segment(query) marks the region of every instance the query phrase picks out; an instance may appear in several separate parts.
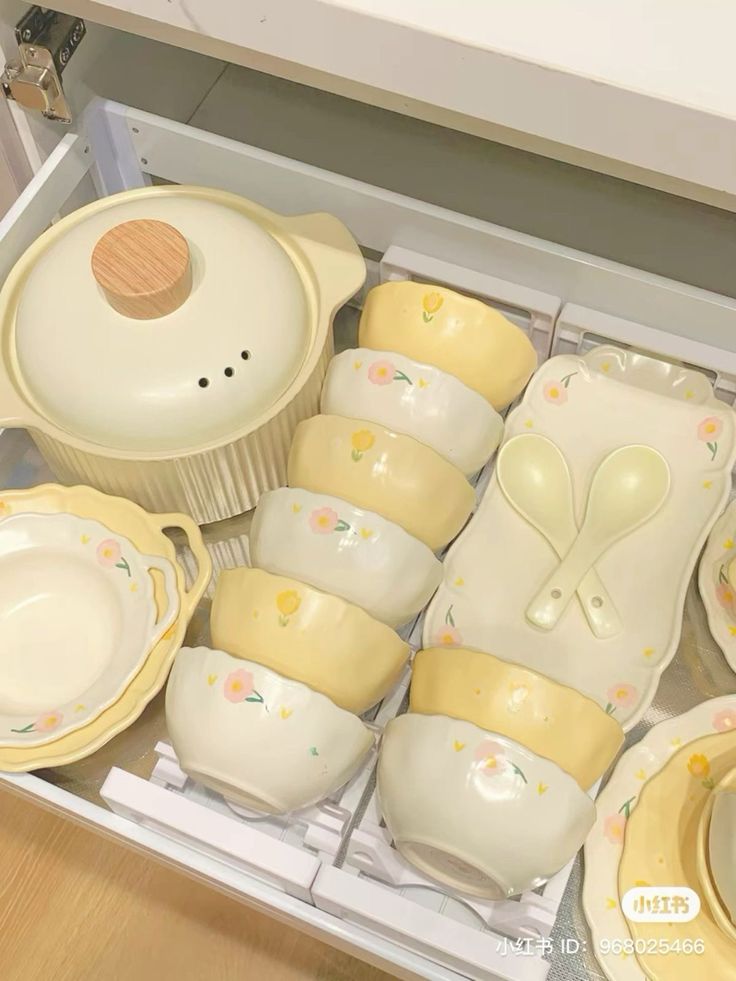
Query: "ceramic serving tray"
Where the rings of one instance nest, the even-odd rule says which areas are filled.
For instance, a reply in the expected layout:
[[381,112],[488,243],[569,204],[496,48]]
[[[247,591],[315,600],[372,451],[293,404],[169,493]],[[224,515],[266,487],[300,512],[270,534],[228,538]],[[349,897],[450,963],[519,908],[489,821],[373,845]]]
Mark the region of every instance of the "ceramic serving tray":
[[722,651],[730,667],[736,672],[736,590],[729,582],[727,576],[729,565],[736,556],[736,501],[733,501],[717,521],[709,537],[700,562],[698,580],[699,591],[706,610],[710,632]]
[[544,435],[558,445],[570,468],[577,524],[581,526],[592,476],[607,454],[628,444],[645,444],[658,450],[670,466],[671,486],[663,506],[647,523],[612,545],[595,566],[620,616],[622,628],[615,636],[600,640],[593,635],[579,604],[573,600],[553,630],[540,630],[526,621],[526,607],[559,562],[549,543],[510,506],[493,476],[475,517],[448,553],[442,584],[429,609],[425,624],[424,646],[471,646],[537,670],[592,697],[628,731],[641,718],[653,698],[659,676],[673,656],[679,640],[685,591],[699,552],[731,489],[730,473],[736,456],[733,410],[715,398],[705,376],[611,347],[595,348],[585,356],[558,356],[546,362],[533,378],[522,401],[507,420],[506,439],[528,432]]
[[[0,770],[15,772],[64,765],[91,755],[138,718],[145,707],[162,688],[193,613],[206,588],[211,572],[211,563],[200,532],[191,518],[177,513],[151,514],[128,500],[106,495],[89,487],[64,487],[52,484],[44,484],[24,490],[0,492],[0,515],[27,513],[52,514],[71,514],[103,524],[113,535],[131,542],[139,552],[164,558],[173,565],[180,605],[179,614],[148,654],[138,671],[116,700],[86,724],[40,745],[0,745]],[[196,569],[191,587],[187,589],[182,568],[177,561],[173,543],[162,529],[182,528],[188,546],[194,556]],[[165,604],[161,578],[157,577],[154,587],[157,607],[164,610]]]
[[[592,932],[595,955],[609,981],[644,981],[647,977],[633,952],[633,938],[620,907],[619,872],[628,822],[638,803],[644,787],[675,756],[696,740],[720,734],[724,740],[722,744],[732,760],[736,752],[736,694],[705,701],[684,714],[654,726],[645,737],[622,757],[597,801],[597,818],[585,844],[585,873],[582,896],[584,911]],[[709,755],[694,751],[684,754],[684,764],[698,793],[712,784],[713,752]],[[680,954],[684,969],[690,967],[692,977],[700,977],[701,961],[692,955]],[[668,954],[668,959],[678,955]]]
[[[180,606],[173,566],[166,558],[140,554],[130,541],[113,533],[100,523],[69,514],[17,514],[0,519],[0,690],[0,745],[40,745],[86,724],[119,696],[153,647],[173,623]],[[158,615],[150,570],[156,569],[163,578],[165,607]]]

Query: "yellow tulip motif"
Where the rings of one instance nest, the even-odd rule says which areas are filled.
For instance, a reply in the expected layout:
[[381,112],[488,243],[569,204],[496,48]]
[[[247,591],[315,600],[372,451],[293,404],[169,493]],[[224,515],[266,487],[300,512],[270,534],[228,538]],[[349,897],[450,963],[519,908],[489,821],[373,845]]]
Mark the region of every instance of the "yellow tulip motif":
[[423,309],[423,319],[425,323],[430,323],[443,304],[444,298],[437,292],[431,292],[424,295],[422,303]]
[[298,610],[301,603],[301,598],[299,594],[296,590],[285,590],[277,594],[276,599],[276,605],[279,612],[279,625],[286,627],[290,617]]
[[375,437],[371,431],[367,430],[361,430],[353,433],[351,439],[352,451],[351,455],[354,462],[359,462],[365,453],[372,448],[375,442]]

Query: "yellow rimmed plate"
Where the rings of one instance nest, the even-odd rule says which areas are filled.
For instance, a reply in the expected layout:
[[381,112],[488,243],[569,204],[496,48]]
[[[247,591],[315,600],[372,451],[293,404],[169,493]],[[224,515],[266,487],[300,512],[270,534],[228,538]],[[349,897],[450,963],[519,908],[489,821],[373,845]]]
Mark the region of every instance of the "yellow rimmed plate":
[[[211,562],[198,528],[192,519],[182,514],[151,514],[126,499],[109,496],[85,486],[65,487],[53,484],[46,484],[24,490],[7,491],[0,495],[0,516],[23,513],[68,513],[100,522],[112,532],[128,539],[143,553],[160,556],[173,563],[180,602],[179,616],[152,650],[140,670],[117,700],[90,723],[51,742],[31,747],[0,747],[0,770],[18,772],[71,763],[90,755],[137,719],[145,707],[164,685],[175,654],[181,645],[190,619],[208,583],[211,572]],[[183,570],[177,561],[174,545],[162,531],[167,528],[181,528],[197,561],[198,571],[191,589],[186,590]],[[155,584],[156,601],[160,609],[163,602],[162,584],[158,579]]]
[[[736,944],[736,926],[732,921],[727,908],[719,892],[718,873],[713,871],[715,866],[712,834],[717,825],[717,820],[712,822],[715,804],[720,795],[733,794],[736,789],[736,768],[733,768],[720,782],[713,792],[709,795],[702,812],[697,832],[696,849],[696,868],[702,896],[705,900],[718,926]],[[720,871],[730,874],[730,866]]]
[[[701,816],[717,784],[736,764],[736,731],[706,736],[681,749],[645,786],[638,803],[627,823],[623,851],[619,868],[619,897],[636,886],[665,887],[687,887],[700,894],[696,857],[696,843]],[[736,945],[719,927],[707,903],[702,903],[698,916],[686,922],[643,922],[628,920],[628,928],[635,943],[638,963],[650,981],[691,981],[696,977],[708,977],[722,981],[736,977]],[[695,943],[702,946],[702,953],[684,953]]]

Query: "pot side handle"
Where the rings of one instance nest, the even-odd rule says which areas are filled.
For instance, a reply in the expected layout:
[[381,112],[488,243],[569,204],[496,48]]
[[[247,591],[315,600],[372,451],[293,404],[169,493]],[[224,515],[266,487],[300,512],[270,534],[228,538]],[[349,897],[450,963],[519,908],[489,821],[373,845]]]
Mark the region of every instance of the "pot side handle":
[[0,427],[7,428],[44,428],[45,420],[25,399],[16,386],[14,379],[17,375],[18,369],[13,356],[4,344],[0,360]]
[[364,284],[367,272],[365,262],[356,241],[343,223],[331,214],[321,212],[283,218],[279,220],[287,232],[296,240],[309,261],[318,280],[325,308],[332,314],[358,291]]
[[162,532],[167,528],[180,528],[186,536],[188,546],[195,558],[198,569],[196,577],[190,589],[184,592],[181,603],[181,614],[190,620],[209,583],[212,572],[212,562],[203,540],[201,531],[192,518],[182,513],[157,513],[151,515],[151,519],[156,523]]

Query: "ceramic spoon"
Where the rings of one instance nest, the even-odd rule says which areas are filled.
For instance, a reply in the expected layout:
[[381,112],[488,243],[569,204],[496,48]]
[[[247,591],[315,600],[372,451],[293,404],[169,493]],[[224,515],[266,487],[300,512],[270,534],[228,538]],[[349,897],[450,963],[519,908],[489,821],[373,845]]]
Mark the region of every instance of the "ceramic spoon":
[[606,457],[594,475],[589,494],[584,523],[576,540],[559,566],[548,579],[530,604],[526,612],[527,618],[535,625],[548,630],[553,628],[566,608],[585,574],[616,541],[629,534],[653,517],[666,499],[670,484],[669,467],[660,453],[649,446],[636,445],[619,448]]
[[[556,444],[545,437],[534,434],[525,434],[513,438],[502,447],[497,463],[496,473],[499,484],[508,501],[523,518],[547,539],[559,558],[563,559],[578,535],[578,529],[574,514],[572,483],[566,460]],[[615,607],[595,570],[591,568],[584,576],[577,591],[584,612],[593,633],[600,638],[611,637],[621,631],[621,623]]]

